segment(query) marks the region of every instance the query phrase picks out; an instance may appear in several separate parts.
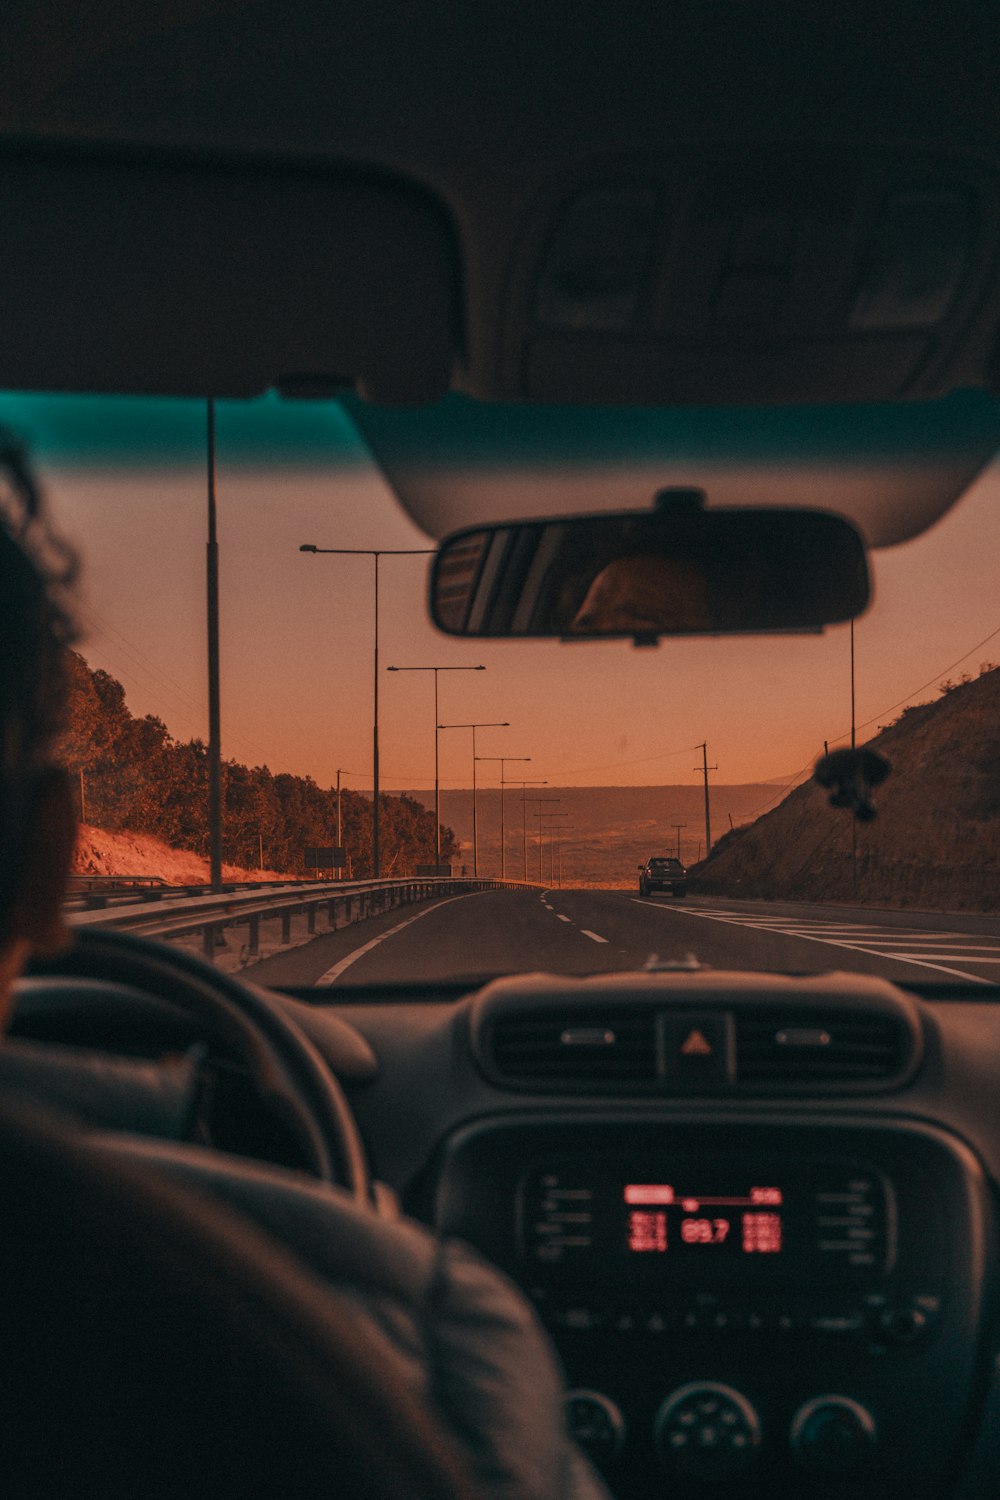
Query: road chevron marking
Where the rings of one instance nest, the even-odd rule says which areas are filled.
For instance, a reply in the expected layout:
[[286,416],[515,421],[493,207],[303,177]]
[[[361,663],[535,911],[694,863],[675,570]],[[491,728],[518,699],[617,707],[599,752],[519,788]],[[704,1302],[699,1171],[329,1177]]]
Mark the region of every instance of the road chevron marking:
[[[682,910],[631,896],[633,903],[650,906],[659,911],[670,912],[791,937],[804,941],[813,941],[876,957],[886,958],[936,971],[974,983],[989,985],[991,981],[965,971],[928,961],[925,957],[905,956],[901,953],[886,953],[880,949],[865,945],[865,939],[855,942],[829,936],[819,937],[815,930],[804,931],[788,923],[794,923],[794,919],[785,919],[785,926],[779,926],[780,918],[757,919],[737,914],[727,914],[720,910],[688,907]],[[970,962],[978,963],[984,960],[970,956]],[[959,959],[959,954],[946,956]],[[905,934],[905,928],[896,930]],[[892,941],[905,941],[903,937]]]
[[417,913],[354,950],[314,981],[314,987],[323,987],[332,985],[343,971],[380,944],[418,920],[445,905],[480,894],[479,892],[471,892],[447,898]]

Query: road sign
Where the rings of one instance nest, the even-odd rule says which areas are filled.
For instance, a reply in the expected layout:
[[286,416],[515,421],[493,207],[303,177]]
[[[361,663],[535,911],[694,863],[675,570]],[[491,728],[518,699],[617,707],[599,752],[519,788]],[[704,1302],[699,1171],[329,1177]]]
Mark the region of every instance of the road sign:
[[336,869],[343,868],[346,862],[344,846],[327,846],[323,847],[305,847],[304,852],[304,864],[306,868],[319,869]]

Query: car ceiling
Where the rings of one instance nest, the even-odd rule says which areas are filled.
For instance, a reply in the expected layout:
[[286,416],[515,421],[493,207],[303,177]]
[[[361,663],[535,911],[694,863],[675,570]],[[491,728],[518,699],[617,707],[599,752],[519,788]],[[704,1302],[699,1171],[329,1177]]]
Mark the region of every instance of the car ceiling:
[[[490,0],[347,6],[316,0],[284,6],[181,0],[141,6],[97,0],[84,9],[13,2],[5,14],[5,103],[0,119],[0,210],[10,227],[0,279],[0,389],[247,396],[275,386],[290,395],[323,396],[347,389],[388,405],[434,402],[449,389],[484,401],[629,408],[930,400],[967,387],[994,388],[1000,308],[1000,115],[996,107],[1000,13],[994,5],[792,5],[772,0],[574,6]],[[854,510],[869,541],[885,543],[926,525],[957,493],[951,473],[939,499],[914,498],[911,521],[894,519],[898,497]],[[960,457],[958,489],[983,465],[982,436]],[[851,514],[851,497],[838,492],[829,503]],[[418,506],[413,512],[433,531],[443,526]]]

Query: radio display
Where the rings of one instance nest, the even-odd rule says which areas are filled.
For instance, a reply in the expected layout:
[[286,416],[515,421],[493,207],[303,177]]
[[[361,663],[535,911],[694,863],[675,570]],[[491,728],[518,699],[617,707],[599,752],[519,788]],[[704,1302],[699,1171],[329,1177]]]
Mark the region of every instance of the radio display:
[[780,1186],[751,1185],[745,1193],[691,1192],[678,1190],[671,1184],[627,1183],[623,1188],[626,1248],[633,1254],[686,1254],[700,1249],[729,1258],[745,1254],[781,1255],[785,1241],[782,1211],[784,1195]]
[[534,1272],[634,1278],[646,1282],[696,1280],[713,1270],[727,1281],[792,1279],[865,1280],[885,1272],[890,1251],[891,1192],[879,1172],[855,1162],[752,1161],[733,1156],[651,1162],[612,1158],[566,1158],[540,1165],[522,1180],[520,1197],[521,1253]]

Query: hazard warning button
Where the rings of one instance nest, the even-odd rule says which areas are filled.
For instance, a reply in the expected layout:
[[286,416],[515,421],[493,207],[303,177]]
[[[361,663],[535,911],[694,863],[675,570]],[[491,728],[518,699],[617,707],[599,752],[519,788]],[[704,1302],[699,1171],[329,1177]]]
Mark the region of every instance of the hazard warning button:
[[667,1085],[679,1091],[707,1091],[730,1084],[732,1077],[732,1020],[728,1012],[684,1010],[661,1015],[664,1070]]

